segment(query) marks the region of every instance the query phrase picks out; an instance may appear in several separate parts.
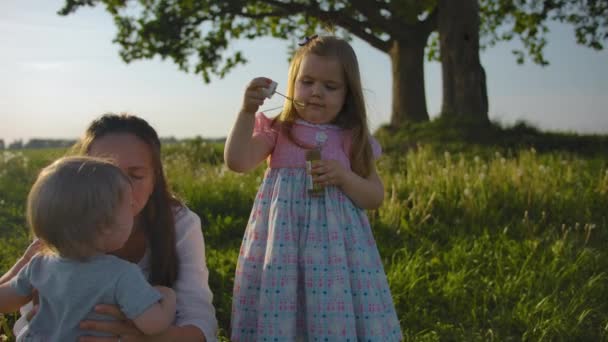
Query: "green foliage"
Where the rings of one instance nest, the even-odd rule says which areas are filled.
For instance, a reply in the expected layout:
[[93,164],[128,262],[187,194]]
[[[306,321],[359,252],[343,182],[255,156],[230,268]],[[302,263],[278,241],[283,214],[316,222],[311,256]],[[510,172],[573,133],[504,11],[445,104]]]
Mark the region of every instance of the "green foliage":
[[[422,74],[422,64],[405,65],[426,53],[430,60],[439,60],[438,30],[442,3],[436,0],[354,1],[333,0],[321,1],[257,1],[234,0],[211,1],[155,0],[133,2],[113,0],[65,0],[64,7],[57,12],[61,15],[69,15],[83,7],[104,6],[115,22],[117,32],[114,42],[120,45],[119,55],[126,63],[158,56],[162,59],[170,59],[183,71],[201,75],[206,84],[211,81],[211,75],[223,77],[236,67],[247,62],[244,52],[232,48],[230,44],[239,39],[251,40],[263,37],[272,37],[291,41],[288,51],[293,52],[294,42],[299,37],[307,36],[320,30],[335,32],[339,29],[344,36],[356,36],[373,47],[391,56],[394,70],[418,70],[410,75]],[[548,20],[554,20],[574,26],[578,43],[599,50],[608,36],[608,5],[606,1],[579,1],[567,0],[543,1],[469,0],[471,12],[479,10],[480,25],[479,34],[482,48],[519,36],[526,51],[517,50],[513,51],[519,63],[523,63],[527,53],[534,62],[543,65],[549,64],[544,57]],[[413,97],[403,101],[394,101],[391,124],[399,125],[407,121],[428,121],[428,114],[424,105],[424,98]],[[424,83],[420,77],[394,77],[393,90],[417,89],[423,93]],[[484,110],[475,116],[487,119]],[[403,52],[418,55],[402,58]],[[474,103],[472,108],[487,108]],[[477,44],[468,44],[470,48],[477,49]],[[468,87],[457,90],[466,94]],[[408,95],[401,92],[400,97]]]
[[436,6],[436,0],[413,1],[407,0],[384,2],[330,0],[326,1],[245,1],[241,0],[207,1],[156,0],[139,2],[137,6],[128,6],[129,2],[110,0],[65,0],[64,7],[57,13],[67,16],[82,7],[102,5],[113,18],[117,28],[117,34],[114,41],[120,45],[120,56],[126,62],[159,56],[163,59],[170,58],[185,72],[193,71],[202,76],[204,81],[208,83],[212,74],[223,77],[235,67],[246,62],[243,52],[229,48],[231,41],[238,39],[253,39],[270,36],[275,38],[296,40],[322,29],[332,32],[338,27],[386,52],[391,48],[391,40],[398,39],[400,31],[406,29],[400,23],[416,24]]
[[[8,270],[21,255],[28,245],[30,240],[30,235],[26,225],[25,210],[26,201],[29,189],[35,180],[38,171],[63,153],[63,149],[40,149],[41,150],[0,151],[0,273],[2,274]],[[9,337],[13,336],[7,328],[16,321],[17,314],[8,314],[4,317],[0,316],[0,341],[3,332]]]
[[[400,23],[406,23],[412,27],[431,15],[438,7],[437,0],[359,1],[311,1],[283,2],[234,0],[226,1],[195,1],[161,0],[140,2],[138,7],[128,6],[128,2],[112,0],[66,0],[59,14],[66,15],[76,12],[80,7],[103,5],[113,17],[118,30],[115,40],[121,47],[120,55],[127,62],[142,59],[150,59],[157,55],[164,59],[171,58],[181,70],[194,72],[201,75],[206,82],[210,82],[211,73],[222,77],[236,66],[247,61],[240,50],[228,55],[230,40],[239,38],[252,39],[267,36],[284,39],[309,35],[320,28],[340,27],[379,49],[388,52],[391,40],[400,39],[396,33],[409,30]],[[577,1],[573,0],[533,1],[481,0],[479,6],[481,23],[480,34],[482,48],[519,37],[525,49],[513,50],[517,63],[523,63],[527,56],[535,63],[545,65],[549,63],[544,56],[549,21],[572,25],[577,43],[601,51],[608,34],[608,1]],[[428,51],[428,57],[432,60],[439,59],[437,37],[433,35]],[[197,57],[194,66],[190,65],[192,55]],[[419,35],[423,31],[410,30],[410,34]]]
[[526,51],[518,50],[513,51],[518,63],[523,63],[527,53],[534,63],[545,65],[550,64],[544,57],[544,49],[547,43],[546,35],[549,31],[547,23],[551,21],[568,24],[573,26],[577,43],[597,50],[602,50],[604,41],[608,38],[608,1],[585,1],[569,0],[535,1],[480,0],[479,3],[482,22],[479,35],[483,37],[482,45],[492,46],[501,41],[511,41],[515,36],[519,37]]
[[[382,258],[406,341],[436,341],[583,340],[596,341],[608,339],[608,254],[605,247],[608,241],[608,153],[593,153],[592,147],[605,148],[605,137],[582,137],[545,134],[523,124],[510,129],[492,128],[483,142],[491,145],[485,148],[480,141],[470,141],[468,130],[441,130],[443,122],[432,122],[435,131],[422,126],[407,127],[401,132],[380,131],[378,135],[386,152],[377,165],[386,189],[385,202],[380,209],[368,212]],[[264,172],[264,165],[245,176],[227,171],[222,164],[222,144],[195,140],[165,147],[163,151],[167,174],[174,191],[202,218],[210,280],[221,331],[221,340],[226,340],[229,333],[233,279],[239,247],[255,194]],[[0,165],[0,187],[4,201],[1,208],[13,208],[12,216],[1,212],[0,271],[6,271],[25,248],[28,237],[22,213],[26,192],[38,169],[49,161],[47,155],[5,158]],[[440,144],[429,142],[438,135],[443,137]],[[13,316],[3,324],[12,325]],[[534,140],[534,150],[526,144]],[[583,146],[578,154],[575,146]]]
[[[43,150],[0,151],[0,228],[0,237],[9,236],[18,231],[26,231],[24,214],[25,210],[25,204],[29,188],[36,178],[38,170],[45,166],[62,153],[62,150],[56,149],[45,149]],[[9,251],[0,251],[0,256],[5,252],[9,253]],[[0,265],[7,259],[3,257]]]

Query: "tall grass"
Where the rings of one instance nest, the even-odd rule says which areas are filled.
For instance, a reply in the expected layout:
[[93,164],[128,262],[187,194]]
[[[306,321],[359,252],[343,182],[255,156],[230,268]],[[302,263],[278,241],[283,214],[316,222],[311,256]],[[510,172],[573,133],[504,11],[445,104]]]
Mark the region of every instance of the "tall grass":
[[464,154],[438,153],[430,148],[421,148],[404,156],[385,159],[382,166],[391,172],[382,174],[388,191],[385,204],[373,217],[377,240],[386,259],[387,273],[407,340],[597,340],[606,338],[608,326],[608,305],[604,299],[608,294],[608,264],[605,250],[608,234],[608,165],[605,159],[582,159],[569,153],[550,153],[540,155],[533,150],[523,150],[510,157],[495,153],[485,157]]
[[[567,152],[537,152],[531,148],[508,151],[491,148],[459,148],[458,154],[425,146],[412,148],[405,155],[391,151],[380,160],[378,167],[386,189],[385,202],[381,208],[369,213],[377,243],[380,250],[406,340],[411,341],[457,340],[462,341],[499,341],[608,340],[608,253],[605,247],[608,241],[608,159],[604,156],[582,156]],[[228,336],[233,276],[238,250],[256,190],[264,170],[263,166],[246,176],[229,172],[221,164],[221,145],[196,140],[164,149],[166,169],[172,188],[201,218],[204,224],[210,280],[223,340]],[[9,268],[26,244],[22,214],[24,197],[33,176],[44,158],[37,155],[38,162],[21,163],[18,167],[5,160],[0,160],[1,210],[9,206],[11,214],[0,219],[1,272]]]

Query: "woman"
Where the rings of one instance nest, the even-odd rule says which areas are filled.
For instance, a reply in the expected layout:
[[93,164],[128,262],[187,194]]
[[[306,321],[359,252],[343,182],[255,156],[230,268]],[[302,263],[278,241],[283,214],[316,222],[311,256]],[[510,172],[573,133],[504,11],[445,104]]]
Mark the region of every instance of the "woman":
[[[177,295],[177,312],[174,324],[162,335],[155,337],[154,341],[216,341],[217,323],[212,302],[212,294],[208,285],[208,271],[205,259],[205,248],[199,217],[171,195],[166,182],[161,161],[161,145],[157,133],[145,120],[131,115],[106,114],[91,123],[80,142],[74,148],[75,153],[112,158],[132,181],[135,218],[133,230],[124,247],[114,253],[118,257],[138,264],[152,285],[161,285],[173,288]],[[98,305],[95,312],[117,317],[116,321],[84,321],[80,324],[83,329],[109,333],[117,336],[110,341],[143,341],[145,337],[123,314],[118,307],[107,305]],[[103,338],[90,336],[80,338],[80,342],[95,341],[108,341],[107,337]],[[24,315],[15,325],[15,331],[23,326]],[[15,266],[8,272],[15,273]]]

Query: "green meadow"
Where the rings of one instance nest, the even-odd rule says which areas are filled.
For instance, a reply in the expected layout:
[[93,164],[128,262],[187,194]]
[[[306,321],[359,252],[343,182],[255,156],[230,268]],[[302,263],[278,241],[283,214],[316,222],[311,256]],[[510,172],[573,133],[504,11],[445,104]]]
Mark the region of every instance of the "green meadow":
[[[417,129],[398,134],[385,129],[377,134],[386,152],[377,164],[385,186],[385,201],[380,209],[368,212],[382,257],[405,338],[409,341],[608,341],[608,199],[608,156],[605,137],[587,138],[570,135],[543,135],[529,128],[519,127],[497,138],[495,132],[486,132],[487,138],[471,139],[466,133],[443,132],[443,140]],[[264,167],[245,175],[230,172],[222,164],[223,145],[194,139],[165,146],[163,151],[167,175],[174,191],[203,221],[210,278],[222,339],[227,339],[230,323],[231,299],[235,265],[243,232]],[[64,152],[59,150],[0,151],[0,272],[7,271],[27,245],[30,238],[25,223],[24,212],[27,193],[39,169]],[[10,342],[14,339],[9,329],[17,316],[13,314],[0,318],[2,332]]]

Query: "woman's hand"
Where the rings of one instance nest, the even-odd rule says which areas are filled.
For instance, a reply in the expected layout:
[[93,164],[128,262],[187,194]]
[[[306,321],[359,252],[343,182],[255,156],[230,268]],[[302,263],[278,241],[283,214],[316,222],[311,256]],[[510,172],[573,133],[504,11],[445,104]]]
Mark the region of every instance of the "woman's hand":
[[33,289],[32,294],[32,308],[31,310],[27,312],[25,316],[27,321],[30,322],[33,318],[38,312],[39,308],[39,298],[37,289]]
[[313,176],[313,181],[323,186],[334,185],[340,187],[344,184],[350,171],[344,168],[338,161],[334,160],[320,160],[314,162],[312,166],[311,172]]
[[80,325],[81,329],[108,333],[115,336],[109,337],[85,336],[80,337],[78,341],[81,342],[114,342],[118,341],[123,342],[152,341],[152,336],[145,336],[120,310],[116,305],[100,304],[95,307],[95,312],[101,314],[113,317],[117,319],[112,321],[90,320],[82,321]]
[[241,113],[248,113],[252,115],[256,113],[258,109],[263,103],[266,98],[266,90],[271,84],[272,80],[264,77],[259,77],[253,79],[246,87],[241,110]]

